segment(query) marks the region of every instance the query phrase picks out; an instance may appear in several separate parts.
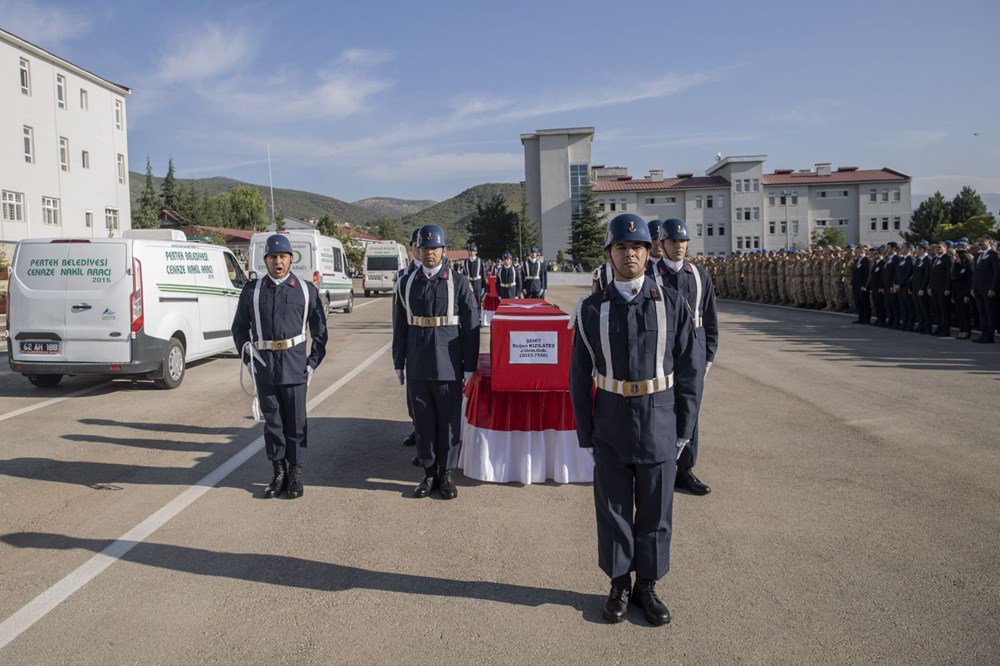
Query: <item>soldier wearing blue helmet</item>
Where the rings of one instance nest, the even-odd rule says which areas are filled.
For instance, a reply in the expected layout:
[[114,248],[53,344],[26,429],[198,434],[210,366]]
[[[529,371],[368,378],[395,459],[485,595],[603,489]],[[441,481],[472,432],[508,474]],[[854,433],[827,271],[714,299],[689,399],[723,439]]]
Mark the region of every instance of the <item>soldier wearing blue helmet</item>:
[[[241,293],[231,330],[236,345],[254,380],[255,392],[265,423],[264,441],[266,453],[273,466],[273,477],[262,496],[272,498],[286,492],[289,499],[299,498],[304,493],[302,469],[307,446],[306,407],[307,388],[313,373],[325,356],[328,336],[325,309],[316,287],[290,272],[294,251],[287,235],[275,234],[266,239],[264,261],[269,275],[247,282]],[[305,354],[307,328],[312,337],[309,355]]]
[[464,273],[468,278],[476,299],[476,303],[481,303],[484,294],[486,269],[483,262],[478,256],[478,249],[475,244],[471,244],[468,248],[469,256],[463,261]]
[[[623,621],[630,602],[641,607],[648,623],[659,626],[670,621],[669,610],[656,594],[655,586],[669,568],[675,462],[678,454],[692,437],[702,376],[695,362],[695,333],[691,314],[676,292],[663,290],[645,272],[651,240],[647,224],[635,214],[622,214],[609,221],[604,253],[615,274],[612,283],[577,303],[569,382],[579,446],[593,449],[599,566],[611,579],[611,590],[603,608],[603,615],[610,623]],[[633,570],[638,575],[633,588],[631,576]]]
[[521,269],[523,287],[522,294],[525,298],[544,298],[545,291],[547,287],[547,271],[543,261],[540,256],[537,247],[531,246],[529,253],[529,257],[522,262]]
[[663,222],[658,219],[653,219],[647,223],[652,243],[647,264],[646,274],[655,279],[657,272],[656,265],[662,257],[662,247],[658,240]]
[[497,295],[503,300],[518,298],[522,290],[521,274],[517,267],[513,262],[513,258],[511,252],[504,252],[502,256],[502,262],[495,270]]
[[[412,256],[411,262],[405,267],[398,271],[393,291],[393,306],[392,311],[394,317],[396,309],[395,306],[399,295],[398,288],[401,283],[401,278],[420,268],[420,262],[417,250],[417,243],[420,230],[420,227],[416,227],[412,231],[409,245]],[[415,427],[403,441],[403,446],[415,446],[416,438]],[[408,390],[406,396],[408,413],[412,421],[413,416],[412,407],[410,396]],[[411,463],[415,466],[420,466],[420,461],[418,456],[414,456]]]
[[[714,285],[706,269],[687,260],[687,252],[690,235],[685,221],[676,217],[664,221],[661,227],[659,240],[663,249],[663,257],[657,266],[657,273],[664,287],[678,292],[688,305],[692,313],[697,341],[695,358],[705,378],[713,363],[718,347],[719,332]],[[693,472],[697,457],[699,441],[697,419],[690,443],[680,452],[675,479],[675,488],[697,495],[707,495],[711,488],[699,480]],[[699,406],[702,401],[699,393]]]
[[444,231],[437,225],[429,224],[420,228],[418,242],[421,267],[400,280],[393,319],[393,364],[400,384],[406,384],[412,406],[418,461],[425,471],[424,478],[412,493],[416,498],[426,497],[437,488],[444,499],[454,499],[458,493],[452,471],[457,468],[461,430],[462,387],[478,364],[480,323],[479,305],[472,292],[467,277],[443,266],[446,244]]

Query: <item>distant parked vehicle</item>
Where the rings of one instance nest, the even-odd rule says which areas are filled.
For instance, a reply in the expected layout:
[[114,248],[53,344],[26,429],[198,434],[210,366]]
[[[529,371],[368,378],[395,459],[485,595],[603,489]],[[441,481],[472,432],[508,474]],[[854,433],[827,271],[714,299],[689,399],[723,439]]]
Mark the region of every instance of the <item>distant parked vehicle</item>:
[[363,284],[365,296],[369,296],[373,293],[392,291],[398,272],[407,265],[408,260],[405,247],[396,241],[380,241],[371,243],[366,248],[364,262]]

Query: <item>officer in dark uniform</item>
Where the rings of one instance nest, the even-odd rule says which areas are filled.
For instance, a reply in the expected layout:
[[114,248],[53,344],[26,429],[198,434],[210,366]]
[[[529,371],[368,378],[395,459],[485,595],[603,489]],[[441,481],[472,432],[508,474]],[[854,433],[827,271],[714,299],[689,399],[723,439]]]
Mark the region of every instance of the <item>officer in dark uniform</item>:
[[395,306],[392,350],[394,367],[401,384],[405,382],[411,398],[419,461],[425,469],[425,477],[413,491],[414,497],[425,497],[439,487],[443,499],[454,499],[458,493],[452,474],[457,465],[461,438],[462,385],[475,369],[478,361],[480,324],[479,308],[466,277],[443,266],[442,261],[446,246],[444,232],[437,224],[420,227],[418,245],[422,267],[401,279]]
[[496,280],[497,294],[501,300],[513,299],[518,297],[522,290],[522,286],[520,273],[517,268],[513,263],[513,259],[510,252],[505,252],[502,256],[502,264],[496,268]]
[[[661,223],[659,241],[662,247],[662,257],[657,266],[658,277],[665,288],[678,292],[691,309],[697,342],[695,360],[705,379],[714,361],[718,345],[719,333],[714,285],[706,269],[685,260],[690,237],[686,222],[678,218],[669,218]],[[697,459],[699,438],[696,420],[693,436],[678,458],[675,480],[675,488],[687,491],[695,495],[703,496],[710,492],[710,487],[698,479],[692,471]],[[699,406],[703,397],[699,394]]]
[[923,240],[916,243],[916,255],[914,259],[913,272],[911,286],[916,312],[916,318],[915,327],[916,331],[922,334],[929,334],[932,328],[931,299],[928,290],[931,268],[933,258],[928,253],[929,241]]
[[851,284],[857,315],[856,324],[869,324],[871,320],[871,305],[869,287],[872,269],[872,261],[867,255],[866,246],[859,248],[858,253],[853,262],[851,276]]
[[[231,329],[235,344],[245,363],[251,364],[258,397],[266,425],[264,435],[266,453],[273,466],[273,478],[263,493],[265,498],[274,498],[286,490],[289,500],[303,495],[302,468],[307,444],[306,402],[307,386],[315,369],[325,357],[328,336],[325,310],[315,286],[291,273],[290,269],[294,252],[287,236],[275,234],[267,238],[264,258],[269,275],[247,282],[241,293]],[[312,337],[310,352],[306,354],[306,328]]]
[[972,341],[979,343],[991,344],[995,342],[995,333],[1000,323],[1000,259],[995,248],[995,242],[991,237],[983,235],[978,240],[979,253],[973,262],[972,292],[979,315],[980,336]]
[[523,288],[522,294],[527,298],[544,298],[544,294],[547,287],[547,270],[539,255],[537,247],[532,246],[530,249],[528,258],[522,263],[521,268]]
[[[657,596],[654,585],[669,569],[674,474],[677,455],[693,435],[702,377],[695,360],[696,342],[692,317],[678,293],[664,290],[644,274],[651,241],[646,223],[634,214],[621,214],[610,221],[604,251],[614,269],[615,279],[608,287],[581,300],[577,306],[570,369],[569,386],[580,447],[593,449],[595,463],[594,482],[599,566],[611,579],[611,590],[602,612],[609,622],[620,622],[626,617],[629,601],[641,607],[648,622],[657,626],[671,621],[668,608]],[[631,571],[638,575],[633,589]]]
[[[933,304],[933,309],[937,323],[937,328],[932,334],[941,337],[950,337],[952,314],[951,310],[952,298],[951,287],[954,265],[954,261],[952,257],[939,242],[934,247],[934,257],[931,263],[928,279],[928,294]],[[931,333],[929,324],[926,332]]]
[[485,281],[486,271],[483,262],[478,256],[477,246],[473,244],[468,247],[469,254],[468,258],[463,262],[464,266],[464,273],[468,278],[477,303],[482,303],[485,286]]
[[[413,271],[419,269],[421,265],[418,255],[417,243],[420,227],[412,229],[410,243],[410,248],[413,258],[407,266],[399,270],[394,284],[393,295],[393,306],[392,313],[394,318],[395,314],[395,307],[396,301],[399,297],[398,292],[398,287],[401,283],[401,279]],[[415,446],[416,442],[415,425],[414,429],[403,441],[403,446]],[[412,406],[409,392],[407,390],[406,398],[408,413],[412,422],[413,418]],[[420,466],[419,456],[414,456],[411,463],[415,466]]]
[[893,291],[895,295],[900,320],[898,329],[913,332],[915,315],[911,289],[914,261],[910,253],[910,247],[908,243],[903,243],[901,253],[898,257],[894,274]]
[[870,325],[882,327],[886,327],[887,317],[887,312],[883,287],[882,273],[885,267],[885,262],[884,245],[877,248],[873,248],[872,252],[874,259],[871,274],[869,281],[869,292],[872,298],[875,311],[875,319]]
[[663,256],[663,250],[659,240],[660,236],[660,230],[664,222],[658,219],[654,219],[647,223],[652,242],[647,263],[646,274],[655,280],[658,279],[658,269],[657,265]]
[[896,251],[899,245],[893,241],[886,244],[885,260],[881,272],[881,284],[886,310],[886,318],[885,327],[895,329],[900,328],[900,319],[901,315],[895,295],[895,273],[898,262]]

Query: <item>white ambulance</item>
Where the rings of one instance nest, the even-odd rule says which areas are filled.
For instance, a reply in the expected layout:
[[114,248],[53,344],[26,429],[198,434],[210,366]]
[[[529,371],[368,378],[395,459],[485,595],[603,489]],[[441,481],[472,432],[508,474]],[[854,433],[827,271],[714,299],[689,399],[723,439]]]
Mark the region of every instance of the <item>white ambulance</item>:
[[[342,309],[346,314],[353,311],[353,282],[349,275],[345,250],[339,240],[323,235],[317,230],[290,230],[277,232],[288,237],[295,254],[292,260],[292,272],[304,279],[311,280],[318,289],[327,313],[334,309]],[[264,260],[265,240],[275,232],[254,233],[251,238],[249,252],[249,270],[261,278],[268,273]]]
[[187,241],[182,231],[153,229],[125,231],[122,238],[87,239],[69,238],[21,240],[15,248],[9,281],[8,362],[13,371],[24,375],[37,387],[55,387],[65,375],[105,375],[152,379],[158,388],[171,389],[181,385],[187,363],[234,348],[231,327],[242,286],[247,279],[236,257],[226,247]]
[[398,271],[406,267],[408,263],[407,251],[404,246],[395,241],[378,241],[367,244],[364,261],[363,284],[365,296],[369,297],[372,293],[389,292],[393,290]]

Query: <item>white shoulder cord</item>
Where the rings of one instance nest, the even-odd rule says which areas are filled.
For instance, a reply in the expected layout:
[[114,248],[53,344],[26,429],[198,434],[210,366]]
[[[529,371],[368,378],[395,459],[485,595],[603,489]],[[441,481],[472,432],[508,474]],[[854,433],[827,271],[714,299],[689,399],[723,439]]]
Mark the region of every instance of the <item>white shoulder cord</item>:
[[592,376],[597,375],[597,370],[595,354],[584,331],[582,316],[582,306],[587,297],[581,297],[578,301],[575,309],[574,314],[569,323],[569,328],[573,328],[576,325],[582,340],[591,358],[592,364]]

